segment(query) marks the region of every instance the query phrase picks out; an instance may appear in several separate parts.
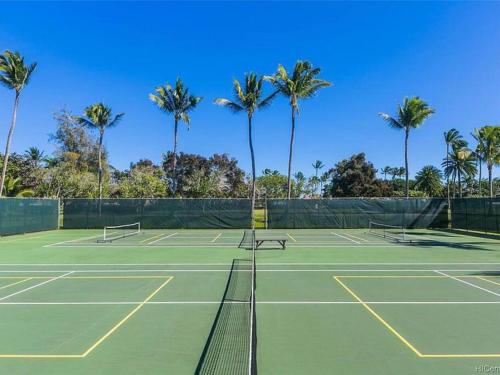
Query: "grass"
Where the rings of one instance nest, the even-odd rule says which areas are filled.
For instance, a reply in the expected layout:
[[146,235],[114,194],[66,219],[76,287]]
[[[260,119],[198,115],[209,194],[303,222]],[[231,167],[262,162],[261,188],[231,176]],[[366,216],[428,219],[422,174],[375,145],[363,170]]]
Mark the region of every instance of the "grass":
[[[0,373],[75,374],[102,373],[194,374],[205,350],[218,371],[232,365],[232,373],[243,373],[248,359],[248,297],[250,252],[236,247],[242,235],[241,230],[147,230],[142,234],[105,244],[96,243],[102,231],[61,230],[0,238]],[[264,232],[266,236],[289,235],[287,250],[269,248],[257,252],[257,365],[260,374],[364,373],[383,374],[471,374],[481,365],[500,366],[500,248],[498,240],[443,231],[414,231],[410,233],[416,243],[391,242],[359,230],[285,230]],[[216,339],[208,341],[211,331]]]

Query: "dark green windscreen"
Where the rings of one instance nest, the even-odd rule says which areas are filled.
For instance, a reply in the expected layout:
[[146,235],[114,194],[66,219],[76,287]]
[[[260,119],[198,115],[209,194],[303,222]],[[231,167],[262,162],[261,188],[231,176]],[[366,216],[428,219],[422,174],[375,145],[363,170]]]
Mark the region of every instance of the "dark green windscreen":
[[67,229],[75,228],[101,228],[105,226],[126,224],[140,222],[142,228],[148,229],[163,228],[188,228],[192,229],[215,228],[251,228],[251,201],[247,199],[104,199],[100,201],[96,199],[66,199],[63,201],[64,207],[64,214],[63,227]]
[[451,203],[451,208],[452,228],[457,229],[462,229],[476,231],[496,233],[500,233],[500,198],[466,198],[464,199],[454,199]]
[[0,235],[8,235],[48,230],[53,230],[58,228],[59,200],[55,199],[19,198],[0,198]]
[[267,204],[268,228],[368,228],[370,221],[390,225],[403,226],[407,228],[425,228],[429,227],[444,228],[448,227],[447,206],[445,199],[333,199],[329,200],[323,199],[294,199],[290,200],[280,199],[269,199]]

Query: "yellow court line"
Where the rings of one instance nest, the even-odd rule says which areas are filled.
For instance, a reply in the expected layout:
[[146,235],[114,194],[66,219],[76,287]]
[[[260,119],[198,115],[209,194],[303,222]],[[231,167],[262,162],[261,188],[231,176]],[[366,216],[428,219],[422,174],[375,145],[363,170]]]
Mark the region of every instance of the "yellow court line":
[[216,242],[216,240],[222,236],[222,232],[220,233],[212,240],[211,241],[212,243]]
[[359,302],[361,303],[364,308],[365,308],[391,332],[409,348],[419,357],[422,357],[422,354],[409,342],[402,336],[388,323],[370,307],[349,288],[336,276],[334,276],[334,279],[353,297]]
[[3,286],[0,287],[0,290],[3,289],[19,284],[27,281],[33,279],[30,277],[28,278],[24,278],[21,280],[7,285]]
[[166,285],[174,278],[170,277],[152,293],[140,304],[136,307],[126,316],[118,323],[113,327],[103,336],[92,345],[88,350],[81,355],[85,357],[90,353],[119,328],[121,326],[133,315],[140,309],[150,300]]
[[297,242],[297,240],[288,233],[286,233],[287,235],[292,241]]
[[334,279],[352,296],[387,328],[420,358],[446,358],[450,359],[467,358],[500,358],[500,354],[434,354],[423,354],[419,351],[407,340],[400,334],[388,323],[360,298],[349,288],[340,280],[341,276],[334,276]]
[[140,243],[141,243],[152,240],[158,237],[160,237],[164,235],[165,235],[165,233],[161,233],[157,235],[156,235],[140,241]]
[[85,358],[89,354],[111,335],[130,318],[149,301],[166,285],[174,278],[171,275],[168,279],[153,292],[142,302],[137,306],[130,312],[119,322],[115,325],[104,335],[98,340],[88,349],[82,354],[67,354],[63,355],[53,354],[47,355],[49,354],[0,354],[0,358],[28,358],[35,359],[39,358],[44,359],[54,359],[77,358]]
[[500,283],[495,281],[490,280],[486,278],[479,276],[477,276],[477,278],[482,280],[485,281],[492,283],[496,285],[500,285]]

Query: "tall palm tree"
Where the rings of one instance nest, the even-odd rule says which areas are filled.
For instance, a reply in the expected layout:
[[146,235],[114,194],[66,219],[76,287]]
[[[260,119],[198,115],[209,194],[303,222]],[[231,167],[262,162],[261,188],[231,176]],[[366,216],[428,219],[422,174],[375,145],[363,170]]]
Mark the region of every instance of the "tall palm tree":
[[24,58],[17,52],[5,51],[0,57],[0,83],[7,87],[9,89],[14,90],[15,95],[11,123],[8,134],[3,161],[2,173],[0,179],[0,197],[2,196],[5,180],[13,135],[16,124],[17,114],[21,92],[29,82],[31,75],[37,66],[36,62],[28,65],[24,63]]
[[278,70],[276,74],[272,76],[266,76],[265,79],[272,83],[275,88],[283,95],[288,98],[291,108],[291,133],[289,150],[288,173],[287,187],[288,191],[287,196],[289,200],[291,196],[291,174],[293,154],[293,149],[295,133],[295,119],[299,112],[299,100],[311,98],[317,91],[323,88],[331,86],[330,82],[317,78],[317,75],[321,72],[321,68],[314,68],[310,62],[306,61],[297,61],[290,76],[282,64],[278,65]]
[[484,126],[477,131],[477,135],[484,162],[485,162],[488,170],[489,196],[493,198],[493,181],[492,174],[494,165],[500,165],[500,126]]
[[409,198],[409,178],[408,155],[408,142],[410,131],[411,129],[415,129],[422,125],[425,120],[436,111],[429,107],[427,103],[418,97],[412,97],[410,98],[405,98],[403,104],[398,107],[397,113],[394,117],[385,113],[378,113],[392,128],[405,131],[405,176],[405,193],[407,198]]
[[[460,135],[459,131],[453,128],[444,133],[444,138],[446,145],[446,159],[448,163],[449,161],[450,147],[456,147],[461,148],[466,147],[465,141],[463,139],[462,135]],[[449,176],[450,175],[446,176],[447,180],[447,190],[448,208],[451,202],[450,197],[450,185]]]
[[172,170],[172,195],[175,196],[177,188],[176,166],[177,162],[178,125],[179,121],[183,121],[189,128],[190,122],[189,112],[193,111],[202,100],[204,98],[190,95],[189,91],[180,78],[177,78],[174,88],[169,83],[168,85],[155,87],[156,94],[149,94],[149,98],[159,107],[159,109],[168,114],[172,114],[174,118],[174,140],[173,147]]
[[458,185],[459,197],[462,198],[462,176],[474,176],[477,171],[474,154],[470,149],[464,148],[452,148],[452,150],[447,158],[445,158],[442,164],[444,168],[444,172],[447,179],[450,175],[454,181],[456,177]]
[[[315,177],[318,179],[314,180],[318,182],[318,184],[316,185],[319,185],[321,182],[318,175],[320,169],[324,168],[324,164],[319,160],[316,160],[312,165],[315,170]],[[317,191],[317,187],[319,186],[315,186]]]
[[85,116],[75,116],[74,119],[80,125],[88,127],[92,129],[97,129],[99,133],[98,146],[98,175],[99,195],[99,199],[102,199],[103,183],[102,178],[103,174],[102,159],[102,153],[104,134],[106,129],[113,127],[118,124],[118,123],[124,115],[124,113],[119,113],[112,119],[112,109],[102,103],[97,103],[87,107],[84,112]]
[[223,98],[218,98],[214,100],[215,104],[225,107],[235,113],[246,112],[248,124],[248,139],[251,157],[252,171],[252,208],[252,223],[254,223],[254,214],[256,190],[256,174],[255,159],[252,135],[252,124],[253,116],[256,110],[261,109],[268,106],[277,93],[275,92],[268,96],[263,98],[263,89],[264,77],[259,78],[255,73],[245,74],[245,80],[243,88],[239,81],[235,79],[233,81],[233,86],[235,94],[235,99],[231,100]]

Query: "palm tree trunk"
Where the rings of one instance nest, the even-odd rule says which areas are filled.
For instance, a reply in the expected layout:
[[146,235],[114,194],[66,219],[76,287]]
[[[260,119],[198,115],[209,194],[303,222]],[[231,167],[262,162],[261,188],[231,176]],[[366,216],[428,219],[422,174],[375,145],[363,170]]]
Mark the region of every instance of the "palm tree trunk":
[[172,172],[172,194],[174,198],[176,193],[177,187],[176,165],[177,163],[177,154],[178,132],[178,121],[176,118],[174,121],[174,140],[173,151]]
[[478,158],[479,162],[479,173],[478,180],[479,185],[478,189],[479,193],[479,196],[482,196],[481,182],[482,178],[482,159],[480,158]]
[[254,212],[255,208],[256,192],[256,175],[255,158],[252,137],[252,115],[248,113],[248,127],[249,145],[251,157],[252,169],[252,189],[251,194],[252,192],[251,205],[251,210],[252,228],[254,228],[255,222]]
[[104,130],[102,127],[99,131],[100,133],[99,137],[98,152],[98,181],[99,195],[99,199],[102,200],[102,189],[103,191],[102,184],[102,177],[103,173],[102,162],[102,146],[103,142]]
[[406,173],[405,180],[405,190],[406,198],[409,198],[409,178],[408,159],[408,144],[409,132],[409,128],[405,129],[405,175]]
[[16,123],[18,105],[20,96],[18,92],[16,92],[13,109],[11,124],[8,134],[6,146],[5,150],[3,163],[2,174],[0,180],[0,198],[3,192],[6,175],[9,156],[10,152],[10,148],[11,144]]
[[458,170],[458,184],[459,198],[462,198],[462,189],[461,176],[461,172],[462,171]]
[[489,192],[490,198],[493,198],[493,185],[492,174],[493,164],[488,163],[487,165],[488,169],[488,174],[489,188]]
[[[447,177],[447,193],[448,205],[448,209],[450,209],[451,204],[450,191],[450,187],[449,174]],[[449,163],[449,145],[447,142],[446,147],[446,164],[448,167]]]
[[292,166],[293,148],[294,139],[295,127],[295,109],[292,104],[291,109],[292,109],[291,114],[291,120],[292,124],[291,131],[290,145],[289,152],[288,173],[288,177],[287,186],[288,190],[287,195],[287,199],[291,199],[291,170]]

